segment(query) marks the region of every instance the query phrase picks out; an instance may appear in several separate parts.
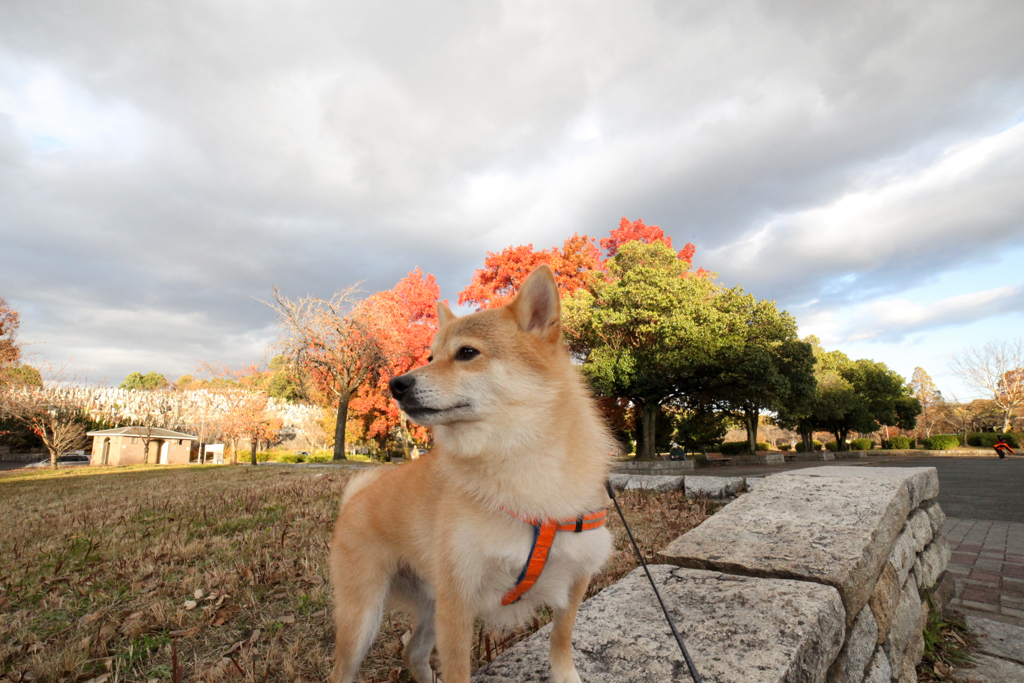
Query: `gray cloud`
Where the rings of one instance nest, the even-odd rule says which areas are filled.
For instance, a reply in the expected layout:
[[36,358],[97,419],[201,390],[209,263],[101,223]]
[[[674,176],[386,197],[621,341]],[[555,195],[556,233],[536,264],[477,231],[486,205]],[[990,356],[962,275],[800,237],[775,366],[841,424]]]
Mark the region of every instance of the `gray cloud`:
[[[1013,133],[1024,110],[1024,6],[1010,2],[952,2],[824,4],[811,2],[502,4],[455,2],[389,4],[343,3],[215,5],[205,4],[6,2],[0,11],[0,292],[23,310],[24,338],[44,341],[47,356],[75,355],[112,379],[145,363],[170,374],[189,371],[197,358],[246,363],[272,332],[272,312],[257,302],[276,284],[289,294],[326,294],[361,279],[368,291],[388,287],[417,265],[437,275],[443,296],[454,299],[488,251],[516,243],[559,244],[574,230],[601,237],[625,215],[661,225],[677,241],[698,244],[697,263],[722,272],[722,280],[813,314],[900,292],[1003,246],[1020,244],[1024,149]],[[940,172],[958,152],[989,140],[990,155],[943,183]],[[859,214],[841,211],[852,196],[871,205]]]

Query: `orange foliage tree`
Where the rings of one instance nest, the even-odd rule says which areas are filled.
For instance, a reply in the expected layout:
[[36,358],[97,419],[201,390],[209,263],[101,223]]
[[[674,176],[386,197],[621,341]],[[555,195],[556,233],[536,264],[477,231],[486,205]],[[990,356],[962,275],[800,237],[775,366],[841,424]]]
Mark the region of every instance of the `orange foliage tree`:
[[[510,299],[523,281],[539,264],[546,263],[554,270],[557,284],[563,298],[579,289],[587,286],[591,278],[601,276],[609,259],[615,256],[622,244],[633,241],[648,243],[660,242],[671,248],[671,239],[657,225],[646,225],[642,220],[630,221],[623,216],[618,228],[611,231],[608,237],[600,240],[600,247],[606,251],[604,258],[594,243],[594,238],[576,234],[566,240],[561,249],[554,247],[536,252],[531,244],[508,247],[497,253],[488,252],[482,269],[475,271],[471,284],[460,293],[458,301],[460,305],[475,305],[478,310],[502,305]],[[696,247],[688,242],[677,254],[679,259],[691,266]],[[695,271],[687,271],[687,276],[706,277],[709,273],[702,268]]]
[[415,425],[411,427],[392,399],[388,387],[389,380],[427,362],[430,344],[438,326],[436,308],[440,292],[434,276],[416,268],[389,290],[376,293],[359,304],[360,314],[368,320],[377,337],[381,358],[378,366],[370,379],[359,388],[350,405],[354,420],[360,423],[358,431],[363,438],[374,438],[381,444],[397,429],[402,435],[403,446],[407,453],[412,439],[423,441],[428,437],[428,430]]
[[2,383],[7,371],[14,368],[19,362],[21,357],[20,348],[16,340],[16,333],[20,323],[19,314],[8,303],[4,298],[0,297],[0,383]]

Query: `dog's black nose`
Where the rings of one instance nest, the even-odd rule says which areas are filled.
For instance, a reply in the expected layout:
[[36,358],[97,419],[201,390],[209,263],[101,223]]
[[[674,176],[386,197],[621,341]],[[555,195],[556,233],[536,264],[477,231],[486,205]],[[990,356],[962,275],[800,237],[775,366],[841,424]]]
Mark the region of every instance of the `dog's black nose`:
[[415,378],[408,375],[403,375],[392,378],[389,382],[389,388],[392,394],[395,399],[401,401],[407,393],[415,384]]

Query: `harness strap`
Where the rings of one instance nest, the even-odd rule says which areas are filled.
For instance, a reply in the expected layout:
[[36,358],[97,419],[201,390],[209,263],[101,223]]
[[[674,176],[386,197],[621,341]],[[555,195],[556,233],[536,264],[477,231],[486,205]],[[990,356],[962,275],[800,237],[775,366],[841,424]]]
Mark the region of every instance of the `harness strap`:
[[544,568],[557,531],[572,531],[577,533],[598,528],[604,525],[606,517],[606,510],[584,514],[570,520],[547,520],[525,519],[505,509],[506,513],[532,526],[534,530],[534,538],[530,553],[515,586],[502,597],[501,604],[505,606],[515,603],[537,582]]

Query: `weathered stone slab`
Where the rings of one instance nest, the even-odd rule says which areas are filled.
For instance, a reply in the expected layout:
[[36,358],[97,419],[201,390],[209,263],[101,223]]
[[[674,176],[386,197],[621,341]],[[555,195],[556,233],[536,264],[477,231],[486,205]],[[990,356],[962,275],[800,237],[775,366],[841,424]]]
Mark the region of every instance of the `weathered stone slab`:
[[924,550],[915,561],[914,572],[917,578],[919,588],[929,588],[935,585],[939,577],[945,569],[951,557],[951,549],[945,537],[940,533]]
[[818,454],[819,455],[818,459],[822,461],[835,461],[835,454],[831,452],[827,451],[823,451]]
[[765,454],[762,459],[764,463],[769,464],[783,464],[785,461],[785,455],[781,452],[771,452]]
[[893,546],[888,562],[896,571],[898,584],[902,586],[917,560],[916,543],[912,530],[905,525]]
[[644,489],[662,492],[674,491],[678,491],[682,489],[684,485],[684,477],[681,475],[643,475],[637,474],[630,477],[628,482],[624,485],[625,490],[638,489]]
[[[969,615],[966,618],[966,622],[971,632],[978,636],[980,648],[983,653],[1016,661],[1024,665],[1024,628],[1015,625]],[[1018,680],[1024,681],[1024,677]]]
[[827,681],[831,683],[861,683],[864,677],[866,668],[875,650],[878,633],[877,625],[869,607],[865,606],[855,619],[840,653],[829,669]]
[[[828,667],[839,652],[843,643],[845,614],[837,592],[831,587],[796,581],[759,579],[659,565],[649,567],[702,677],[710,683],[807,683],[823,681]],[[689,673],[641,568],[581,605],[574,634],[574,660],[581,678],[589,683],[656,683],[689,681]],[[474,675],[476,683],[549,682],[547,658],[551,625],[510,649]]]
[[938,534],[945,520],[945,516],[939,504],[936,500],[927,500],[922,503],[920,508],[928,514],[931,524],[933,535]]
[[869,662],[863,683],[890,683],[892,672],[891,666],[882,648],[876,647],[874,654]]
[[974,655],[975,667],[967,669],[958,669],[953,679],[959,683],[1013,683],[1024,681],[1024,666],[1016,663],[985,655]]
[[754,490],[764,479],[764,477],[745,477],[745,486],[748,492]]
[[913,536],[915,555],[921,553],[931,540],[932,536],[931,523],[927,513],[922,510],[918,509],[913,511],[907,521],[907,528]]
[[621,490],[625,489],[633,475],[626,474],[614,473],[609,475],[609,481],[615,490]]
[[688,498],[693,498],[703,496],[714,498],[724,498],[736,494],[744,483],[744,479],[739,477],[696,476],[686,476],[685,489]]
[[851,620],[865,605],[881,569],[911,509],[908,481],[934,476],[934,468],[887,468],[882,475],[871,472],[876,468],[828,466],[775,475],[764,480],[753,492],[741,497],[660,552],[670,564],[746,575],[793,578],[821,583],[837,587]]
[[806,476],[856,478],[868,478],[886,480],[899,480],[906,486],[910,500],[910,510],[916,509],[923,501],[933,499],[938,495],[939,483],[936,469],[928,467],[918,468],[846,466],[824,466],[793,471],[779,474],[791,476]]
[[922,617],[922,603],[917,588],[916,583],[908,581],[902,588],[900,598],[888,636],[883,646],[893,669],[893,674],[897,679],[902,673],[905,655],[912,652],[912,647],[919,636],[924,625]]
[[868,603],[875,618],[878,628],[877,644],[881,645],[888,635],[900,599],[901,585],[898,581],[898,576],[890,563],[886,563],[876,582]]

